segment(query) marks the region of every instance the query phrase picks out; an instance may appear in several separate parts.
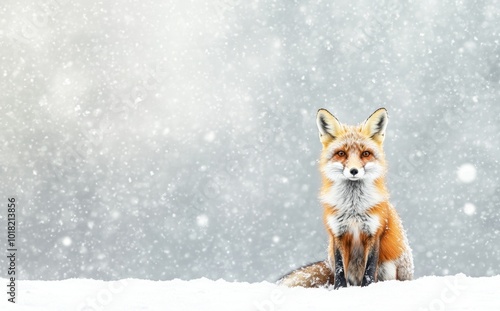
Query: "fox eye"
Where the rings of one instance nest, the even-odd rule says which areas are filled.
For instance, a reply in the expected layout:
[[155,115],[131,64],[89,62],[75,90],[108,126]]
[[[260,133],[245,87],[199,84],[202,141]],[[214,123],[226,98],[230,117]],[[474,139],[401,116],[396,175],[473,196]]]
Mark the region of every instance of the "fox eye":
[[372,154],[368,151],[364,151],[363,153],[362,151],[362,157],[368,157]]
[[342,157],[346,156],[346,153],[343,151],[338,151],[337,154],[337,156]]

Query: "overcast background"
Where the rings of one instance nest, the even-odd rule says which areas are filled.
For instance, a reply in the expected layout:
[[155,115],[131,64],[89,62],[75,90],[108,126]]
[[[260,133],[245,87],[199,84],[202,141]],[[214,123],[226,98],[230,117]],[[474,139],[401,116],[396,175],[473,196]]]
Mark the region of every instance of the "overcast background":
[[[317,198],[320,185],[318,158],[321,148],[315,122],[316,109],[325,107],[345,123],[360,123],[378,107],[387,107],[390,118],[385,146],[390,171],[388,179],[392,200],[404,222],[414,254],[416,276],[464,273],[475,277],[500,274],[499,95],[500,13],[498,1],[415,1],[401,6],[397,1],[254,1],[223,0],[205,1],[91,1],[47,0],[39,1],[3,1],[0,5],[0,115],[2,220],[6,224],[7,195],[18,197],[19,241],[18,265],[21,279],[95,278],[100,279],[140,278],[156,280],[206,278],[255,282],[264,280],[273,281],[296,266],[326,258],[327,236],[321,220],[322,210]],[[6,256],[0,256],[0,266],[7,266]],[[5,234],[1,234],[1,245],[6,245]]]

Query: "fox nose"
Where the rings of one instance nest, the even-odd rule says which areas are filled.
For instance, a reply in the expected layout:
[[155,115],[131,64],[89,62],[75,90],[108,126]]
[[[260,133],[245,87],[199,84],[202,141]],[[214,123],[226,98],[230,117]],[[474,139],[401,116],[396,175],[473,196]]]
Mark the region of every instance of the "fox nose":
[[352,168],[350,171],[350,172],[354,177],[357,173],[358,175],[358,170],[356,168]]

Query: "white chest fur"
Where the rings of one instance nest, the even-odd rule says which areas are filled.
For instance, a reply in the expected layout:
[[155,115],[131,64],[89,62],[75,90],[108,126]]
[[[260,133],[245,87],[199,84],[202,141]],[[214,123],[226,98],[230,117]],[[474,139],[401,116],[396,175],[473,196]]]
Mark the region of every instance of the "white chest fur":
[[328,192],[322,195],[321,201],[335,208],[338,212],[333,215],[328,217],[327,222],[333,233],[337,236],[343,235],[348,232],[352,234],[354,239],[357,240],[361,232],[371,235],[375,234],[380,225],[379,217],[366,213],[370,208],[381,202],[384,198],[378,191],[374,185],[370,182],[344,180],[346,181],[336,182]]

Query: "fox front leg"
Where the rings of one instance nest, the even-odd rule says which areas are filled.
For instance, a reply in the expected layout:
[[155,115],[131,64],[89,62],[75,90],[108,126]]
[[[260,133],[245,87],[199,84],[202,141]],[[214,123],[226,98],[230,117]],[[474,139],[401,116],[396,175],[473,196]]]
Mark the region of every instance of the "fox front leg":
[[341,250],[337,248],[335,250],[334,256],[335,260],[334,275],[334,289],[337,289],[341,287],[347,287],[347,283],[345,275],[344,266]]
[[361,286],[367,286],[373,282],[375,281],[377,265],[379,257],[379,243],[375,243],[375,245],[370,249],[367,260],[366,264],[366,268],[363,277]]

